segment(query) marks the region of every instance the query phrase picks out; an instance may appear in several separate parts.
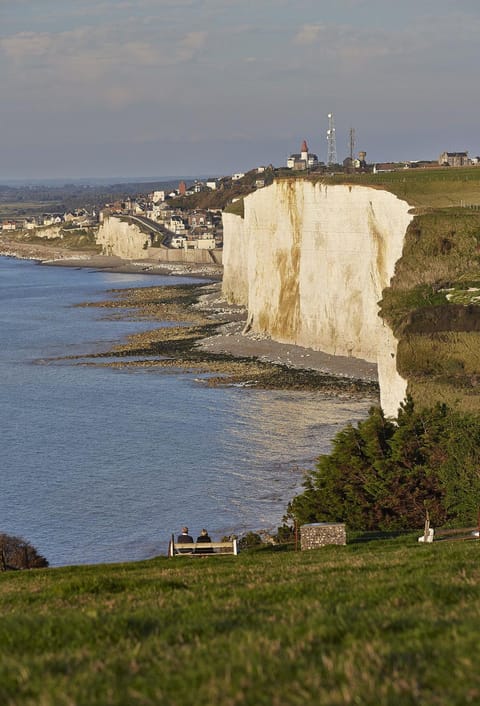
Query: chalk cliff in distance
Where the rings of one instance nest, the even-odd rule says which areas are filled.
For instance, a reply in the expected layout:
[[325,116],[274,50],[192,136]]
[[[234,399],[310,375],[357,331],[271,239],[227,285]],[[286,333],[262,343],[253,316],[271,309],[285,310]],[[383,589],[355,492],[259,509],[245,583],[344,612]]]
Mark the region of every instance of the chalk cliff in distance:
[[124,221],[119,218],[112,218],[106,217],[99,229],[96,241],[102,248],[102,254],[107,255],[114,255],[126,259],[145,259],[150,255],[147,251],[150,244],[150,237],[140,229],[137,225]]
[[398,374],[396,367],[397,342],[391,330],[378,315],[378,302],[393,275],[396,261],[400,258],[406,229],[413,217],[409,212],[410,205],[388,192],[369,187],[315,183],[299,178],[279,181],[246,197],[244,218],[228,213],[224,213],[223,293],[227,300],[248,306],[248,325],[253,331],[271,336],[274,340],[303,346],[333,354],[356,357],[377,363],[382,407],[387,415],[395,416],[400,403],[405,398],[407,381]]

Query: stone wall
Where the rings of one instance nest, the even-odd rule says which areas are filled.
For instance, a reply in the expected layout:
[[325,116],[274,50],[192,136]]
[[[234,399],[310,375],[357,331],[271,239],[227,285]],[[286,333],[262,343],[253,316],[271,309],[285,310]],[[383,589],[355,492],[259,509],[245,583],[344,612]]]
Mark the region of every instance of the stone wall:
[[314,523],[300,526],[300,538],[301,550],[314,549],[329,545],[346,545],[346,529],[344,523]]

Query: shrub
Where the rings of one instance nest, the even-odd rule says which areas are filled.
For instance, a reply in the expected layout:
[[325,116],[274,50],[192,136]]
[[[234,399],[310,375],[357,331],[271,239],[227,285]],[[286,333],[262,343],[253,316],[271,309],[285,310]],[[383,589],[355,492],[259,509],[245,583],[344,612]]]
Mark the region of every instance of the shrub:
[[307,475],[304,483],[305,491],[293,499],[287,509],[287,519],[294,519],[299,524],[321,521],[346,522],[352,530],[397,530],[421,527],[427,508],[433,524],[471,524],[476,521],[480,500],[480,417],[454,412],[444,405],[417,411],[410,399],[402,407],[396,420],[386,419],[380,409],[372,408],[367,419],[354,428],[351,424],[334,438],[332,453],[319,458],[316,468]]
[[250,531],[240,538],[238,545],[240,549],[245,550],[243,549],[248,549],[253,547],[261,545],[263,542],[261,536],[257,533]]
[[0,570],[10,570],[48,567],[48,561],[42,556],[37,551],[30,543],[21,538],[1,533],[0,536]]

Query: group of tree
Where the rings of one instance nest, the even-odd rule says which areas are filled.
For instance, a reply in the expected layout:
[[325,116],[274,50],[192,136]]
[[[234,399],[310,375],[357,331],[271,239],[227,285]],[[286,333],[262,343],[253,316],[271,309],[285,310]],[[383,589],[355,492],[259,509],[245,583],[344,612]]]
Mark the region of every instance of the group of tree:
[[304,483],[304,492],[295,497],[288,507],[287,518],[301,524],[324,521],[345,522],[352,530],[402,530],[422,527],[427,509],[433,525],[440,526],[463,526],[476,524],[480,505],[480,417],[457,412],[440,403],[429,409],[417,410],[410,398],[401,407],[397,419],[387,419],[379,408],[372,408],[367,419],[355,426],[349,425],[334,438],[331,453],[320,457],[314,470],[307,474]]

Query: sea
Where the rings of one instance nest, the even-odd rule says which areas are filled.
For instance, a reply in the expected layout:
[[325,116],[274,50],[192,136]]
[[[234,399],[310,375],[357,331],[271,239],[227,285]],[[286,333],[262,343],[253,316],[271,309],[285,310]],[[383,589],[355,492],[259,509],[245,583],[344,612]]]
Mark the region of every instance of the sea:
[[166,554],[169,537],[187,525],[194,536],[205,526],[214,540],[249,531],[276,531],[292,496],[301,491],[305,470],[313,468],[317,457],[330,449],[333,436],[348,423],[364,419],[373,400],[328,397],[320,392],[261,390],[238,386],[208,387],[198,374],[149,367],[122,369],[93,365],[88,353],[105,351],[131,333],[152,327],[152,323],[112,319],[109,310],[75,305],[112,298],[108,290],[199,281],[189,277],[107,273],[103,271],[41,265],[30,261],[0,256],[0,531],[29,541],[54,566],[139,560]]

